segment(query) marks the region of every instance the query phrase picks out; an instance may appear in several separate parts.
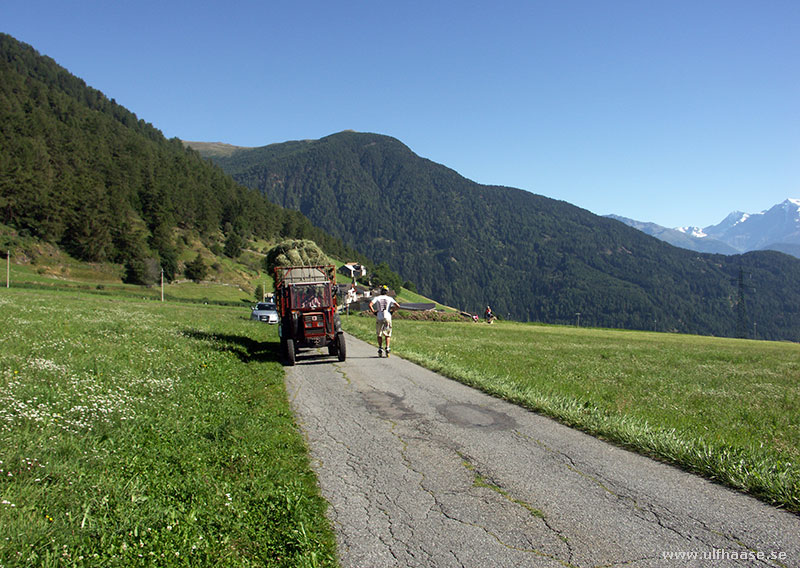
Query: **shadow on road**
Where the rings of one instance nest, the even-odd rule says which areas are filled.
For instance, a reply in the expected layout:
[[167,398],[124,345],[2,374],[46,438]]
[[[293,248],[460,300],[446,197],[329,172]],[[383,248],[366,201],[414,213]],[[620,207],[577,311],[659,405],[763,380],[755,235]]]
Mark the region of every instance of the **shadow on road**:
[[[313,349],[310,350],[304,349],[297,353],[296,358],[296,365],[324,365],[337,363],[338,359],[336,355],[329,355],[325,348]],[[284,362],[285,367],[289,364],[284,359],[280,359]]]

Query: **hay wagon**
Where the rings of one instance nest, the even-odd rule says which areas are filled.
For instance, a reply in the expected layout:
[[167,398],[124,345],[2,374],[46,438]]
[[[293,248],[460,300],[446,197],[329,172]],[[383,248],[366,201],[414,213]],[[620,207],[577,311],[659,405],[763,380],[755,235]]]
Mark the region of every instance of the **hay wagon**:
[[346,345],[337,308],[335,269],[334,265],[319,265],[317,266],[280,266],[275,268],[275,284],[280,322],[279,332],[282,351],[290,366],[295,364],[299,350],[303,348],[322,348],[327,347],[329,355],[338,357],[339,362],[346,360]]

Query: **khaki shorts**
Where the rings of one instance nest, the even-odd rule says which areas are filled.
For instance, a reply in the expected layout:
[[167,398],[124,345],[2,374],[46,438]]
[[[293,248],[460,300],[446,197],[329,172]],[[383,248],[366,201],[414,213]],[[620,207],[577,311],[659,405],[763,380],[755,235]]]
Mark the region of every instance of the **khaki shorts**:
[[377,336],[391,337],[392,333],[392,327],[391,320],[383,319],[385,320],[376,320],[376,332]]

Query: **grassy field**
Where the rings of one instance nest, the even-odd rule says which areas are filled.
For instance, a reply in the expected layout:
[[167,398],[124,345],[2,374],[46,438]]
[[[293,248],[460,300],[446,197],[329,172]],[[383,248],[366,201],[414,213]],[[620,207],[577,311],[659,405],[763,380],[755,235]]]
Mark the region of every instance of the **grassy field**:
[[[800,345],[794,344],[642,332],[605,330],[499,322],[490,326],[483,323],[433,323],[395,319],[392,352],[443,374],[603,438],[675,464],[799,513],[800,508]],[[351,316],[343,319],[346,330],[374,343],[374,320],[367,317]]]
[[[275,327],[249,321],[247,308],[136,299],[135,289],[117,296],[84,291],[12,288],[0,293],[0,566],[197,566],[335,566],[335,542],[304,446],[287,403]],[[678,465],[800,513],[800,345],[637,332],[543,326],[502,322],[491,325],[397,320],[393,351],[434,370],[607,439]],[[343,319],[347,331],[374,342],[374,320],[352,315]],[[187,286],[187,297],[205,296],[200,286]]]
[[[162,288],[158,285],[148,287],[122,283],[117,275],[111,272],[108,265],[92,270],[86,268],[86,264],[76,263],[76,266],[62,269],[56,268],[43,272],[41,267],[22,264],[12,266],[11,288],[66,290],[89,292],[102,295],[125,296],[137,299],[160,300]],[[245,305],[254,304],[256,300],[253,295],[236,286],[212,282],[196,283],[189,281],[179,281],[172,283],[164,283],[164,295],[167,300],[220,302]],[[258,282],[272,290],[272,278],[262,277]],[[5,284],[5,275],[3,275],[3,287]],[[103,274],[108,277],[104,281]]]
[[335,566],[335,538],[324,515],[326,504],[319,495],[305,445],[288,406],[275,327],[247,320],[249,309],[197,304],[155,302],[77,292],[2,288],[0,298],[0,566]]

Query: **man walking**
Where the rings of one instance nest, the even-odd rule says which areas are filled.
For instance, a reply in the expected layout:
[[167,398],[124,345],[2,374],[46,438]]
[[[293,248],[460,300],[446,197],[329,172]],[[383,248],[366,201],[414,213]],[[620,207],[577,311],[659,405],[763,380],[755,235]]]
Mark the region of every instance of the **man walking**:
[[390,357],[390,343],[392,332],[392,314],[398,309],[399,305],[393,298],[388,295],[388,289],[385,285],[381,287],[381,294],[372,299],[369,305],[371,312],[376,315],[376,329],[378,348],[378,356],[383,357],[383,341],[385,337],[385,349],[386,357]]

